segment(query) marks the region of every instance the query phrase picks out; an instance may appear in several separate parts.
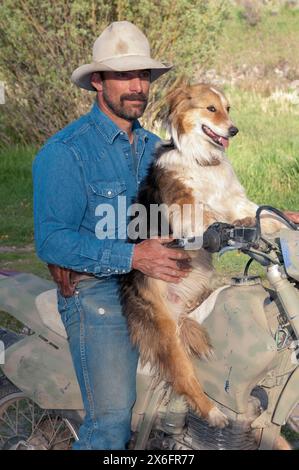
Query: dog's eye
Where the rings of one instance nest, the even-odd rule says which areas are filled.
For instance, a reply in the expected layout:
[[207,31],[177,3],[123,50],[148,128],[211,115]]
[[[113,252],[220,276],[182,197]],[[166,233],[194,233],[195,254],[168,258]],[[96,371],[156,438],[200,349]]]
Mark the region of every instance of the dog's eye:
[[227,112],[231,111],[230,110],[230,106],[227,107]]
[[208,106],[207,109],[211,112],[216,112],[216,108],[213,106]]

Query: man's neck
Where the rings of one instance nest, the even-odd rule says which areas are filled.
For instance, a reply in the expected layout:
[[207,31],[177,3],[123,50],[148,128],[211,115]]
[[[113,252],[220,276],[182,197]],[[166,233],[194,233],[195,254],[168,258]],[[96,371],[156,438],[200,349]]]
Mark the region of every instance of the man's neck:
[[134,138],[132,130],[133,122],[131,122],[121,118],[113,113],[111,109],[109,108],[105,102],[97,97],[97,102],[102,112],[108,116],[119,128],[126,132],[129,138],[130,143],[133,143]]

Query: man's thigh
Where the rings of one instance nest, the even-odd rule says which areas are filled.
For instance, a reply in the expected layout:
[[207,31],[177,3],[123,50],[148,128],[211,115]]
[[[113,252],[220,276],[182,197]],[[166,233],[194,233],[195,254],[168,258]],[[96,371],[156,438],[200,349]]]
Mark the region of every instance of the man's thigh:
[[88,280],[79,282],[77,294],[70,299],[59,298],[59,309],[68,334],[70,348],[72,355],[86,410],[90,412],[91,418],[95,419],[104,412],[125,409],[132,407],[135,400],[136,388],[136,370],[138,358],[137,349],[133,348],[130,341],[126,318],[123,316],[118,294],[118,286],[117,282],[102,280],[93,281]]

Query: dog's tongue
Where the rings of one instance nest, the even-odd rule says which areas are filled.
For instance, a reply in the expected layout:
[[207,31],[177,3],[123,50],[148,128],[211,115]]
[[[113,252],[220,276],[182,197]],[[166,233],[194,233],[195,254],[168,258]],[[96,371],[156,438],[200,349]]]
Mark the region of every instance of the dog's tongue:
[[229,139],[228,139],[224,137],[221,137],[220,136],[219,141],[223,146],[224,148],[228,148],[229,144]]

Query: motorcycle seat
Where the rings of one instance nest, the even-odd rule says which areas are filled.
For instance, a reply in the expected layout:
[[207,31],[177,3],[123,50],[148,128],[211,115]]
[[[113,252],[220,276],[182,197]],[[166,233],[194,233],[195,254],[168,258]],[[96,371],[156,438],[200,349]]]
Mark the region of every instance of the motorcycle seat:
[[42,321],[45,326],[57,334],[67,339],[67,334],[57,307],[57,289],[52,289],[41,293],[36,297],[35,302],[38,312]]

